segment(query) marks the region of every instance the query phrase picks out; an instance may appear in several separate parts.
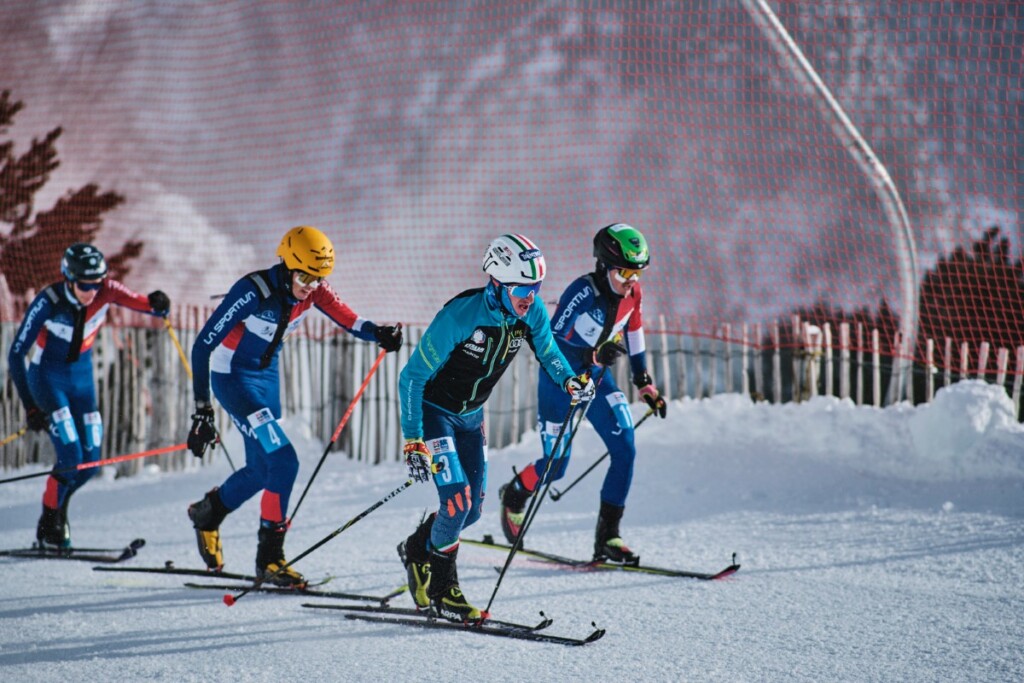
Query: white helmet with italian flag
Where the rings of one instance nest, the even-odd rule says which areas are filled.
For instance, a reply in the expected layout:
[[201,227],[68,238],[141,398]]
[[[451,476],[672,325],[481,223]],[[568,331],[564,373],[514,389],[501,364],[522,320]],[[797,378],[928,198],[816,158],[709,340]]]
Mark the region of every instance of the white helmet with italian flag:
[[531,240],[520,234],[505,234],[492,241],[487,249],[483,260],[482,269],[501,284],[508,285],[522,284],[527,285],[542,282],[546,274],[546,266],[544,257],[541,251]]

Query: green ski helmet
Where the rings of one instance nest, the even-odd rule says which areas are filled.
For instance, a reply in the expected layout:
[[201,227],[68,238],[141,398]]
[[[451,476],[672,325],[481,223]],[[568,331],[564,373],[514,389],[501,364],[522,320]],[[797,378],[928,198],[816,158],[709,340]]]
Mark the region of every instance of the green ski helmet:
[[615,223],[602,228],[597,232],[594,238],[594,253],[599,265],[605,268],[645,269],[649,264],[650,259],[647,242],[643,235],[640,231],[626,223]]

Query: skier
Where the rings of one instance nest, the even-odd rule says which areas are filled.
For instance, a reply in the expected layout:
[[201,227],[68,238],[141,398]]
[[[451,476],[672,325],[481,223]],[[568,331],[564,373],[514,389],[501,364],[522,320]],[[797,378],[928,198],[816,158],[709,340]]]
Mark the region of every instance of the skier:
[[[649,265],[648,244],[640,231],[627,224],[617,223],[599,229],[594,238],[595,271],[577,278],[563,293],[552,319],[554,338],[576,373],[590,371],[595,377],[628,350],[633,383],[651,410],[664,419],[667,407],[646,369],[644,332],[642,323],[640,275]],[[631,482],[635,456],[633,420],[624,393],[619,389],[610,371],[604,371],[597,385],[597,400],[585,414],[608,448],[611,460],[600,494],[600,507],[595,536],[594,559],[635,565],[639,560],[621,538],[619,528]],[[538,391],[538,418],[544,455],[515,476],[499,489],[501,524],[506,539],[513,544],[520,531],[525,516],[524,509],[533,491],[547,481],[540,481],[550,464],[549,480],[556,481],[564,475],[570,458],[571,444],[563,438],[558,453],[552,453],[568,402],[557,385],[540,372]]]
[[402,343],[401,326],[377,325],[356,315],[325,280],[335,267],[335,250],[325,234],[312,226],[298,226],[287,231],[276,250],[281,262],[266,270],[249,273],[237,281],[198,334],[192,352],[195,411],[187,443],[194,455],[202,458],[207,448],[218,440],[210,394],[211,389],[241,433],[245,444],[246,464],[187,509],[194,526],[200,555],[211,570],[220,571],[224,563],[219,527],[226,516],[262,489],[256,568],[257,578],[279,586],[304,587],[307,583],[302,575],[285,564],[283,545],[289,522],[285,516],[299,464],[296,451],[278,421],[281,415],[278,357],[283,339],[297,328],[314,305],[341,327],[363,341],[374,341],[387,352],[397,351]]
[[404,454],[411,478],[421,482],[432,477],[439,495],[439,507],[397,549],[407,572],[410,592],[418,608],[429,608],[439,616],[455,622],[478,621],[486,616],[461,593],[456,568],[460,531],[479,520],[486,487],[487,469],[483,406],[500,377],[510,365],[524,342],[528,344],[553,383],[584,402],[593,396],[593,382],[584,376],[575,376],[552,338],[548,314],[538,295],[545,273],[545,260],[540,250],[523,235],[505,234],[490,242],[483,260],[483,270],[490,278],[484,287],[464,291],[446,303],[428,327],[399,377],[402,432],[405,438]]
[[[96,400],[91,350],[111,304],[162,317],[169,313],[170,300],[164,292],[157,290],[145,297],[108,277],[108,265],[101,251],[88,243],[76,243],[65,249],[61,264],[64,280],[48,285],[32,301],[9,349],[8,360],[10,374],[27,414],[27,426],[34,431],[48,430],[57,455],[54,470],[47,479],[36,533],[37,547],[64,550],[71,548],[68,508],[71,496],[95,474],[97,468],[66,472],[82,463],[100,460],[104,427]],[[31,352],[27,369],[24,357]]]

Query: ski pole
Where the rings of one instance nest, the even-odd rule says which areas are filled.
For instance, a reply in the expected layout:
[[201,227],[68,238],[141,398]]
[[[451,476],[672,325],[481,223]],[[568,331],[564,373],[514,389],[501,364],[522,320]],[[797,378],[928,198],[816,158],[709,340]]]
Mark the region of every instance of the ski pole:
[[[533,491],[524,518],[524,523],[514,541],[496,583],[484,612],[489,612],[498,590],[514,556],[522,546],[523,539],[539,508],[540,502],[547,494],[551,486],[551,481],[547,481],[555,459],[560,451],[560,445],[567,429],[570,425],[579,401],[574,399],[570,401],[570,406],[551,451],[551,455],[540,481],[546,481],[544,491],[538,496],[539,487]],[[584,418],[593,400],[587,403],[581,414],[580,423]],[[597,384],[603,379],[605,368],[602,368],[599,373]]]
[[233,472],[237,471],[221,436],[218,430],[214,428],[217,438],[216,442],[224,453],[227,460]]
[[24,435],[27,431],[27,427],[23,427],[10,435],[4,438],[0,443],[0,447],[4,446],[14,441]]
[[413,485],[413,479],[408,479],[399,487],[395,489],[322,539],[301,553],[292,560],[284,564],[277,570],[263,579],[257,578],[252,585],[236,595],[225,594],[222,601],[228,606],[234,605],[236,601],[252,591],[258,589],[264,582],[272,579],[280,574],[303,558],[339,535],[388,501]]
[[[597,465],[610,455],[610,451],[607,451],[596,460],[578,477],[572,482],[562,491],[555,489],[550,490],[549,496],[552,501],[557,501],[597,467]],[[649,409],[637,423],[634,427],[634,430],[644,423],[654,413],[653,409]]]
[[137,459],[186,449],[188,444],[182,443],[176,445],[108,458],[100,460],[81,463],[76,466],[57,470],[53,470],[18,476],[0,480],[0,484],[38,477],[48,476],[52,474],[63,474],[107,465],[129,460]]
[[[178,337],[168,317],[164,317],[164,324],[174,344],[187,375],[190,380],[193,378],[193,373]],[[218,442],[233,472],[237,470],[218,432],[217,436]]]
[[190,380],[194,377],[189,363],[184,352],[183,348],[173,327],[168,317],[164,317],[165,326],[176,348],[180,358],[186,371],[187,375]]
[[339,437],[341,432],[349,419],[355,407],[368,385],[370,380],[380,365],[388,351],[382,349],[376,358],[374,362],[337,426],[314,471],[300,497],[289,519],[289,523],[293,521],[311,485],[325,461],[331,449]]

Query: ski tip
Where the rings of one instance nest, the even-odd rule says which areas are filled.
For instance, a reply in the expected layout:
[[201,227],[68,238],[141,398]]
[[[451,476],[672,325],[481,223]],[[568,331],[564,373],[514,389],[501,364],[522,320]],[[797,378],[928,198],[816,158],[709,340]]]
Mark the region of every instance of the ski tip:
[[233,595],[229,594],[225,594],[223,597],[223,601],[225,605],[229,607],[235,605],[236,599]]
[[145,546],[146,542],[144,538],[137,538],[132,541],[129,545],[130,548],[137,550]]
[[717,574],[711,577],[712,580],[717,580],[729,577],[735,574],[740,568],[740,564],[733,564],[728,567]]

